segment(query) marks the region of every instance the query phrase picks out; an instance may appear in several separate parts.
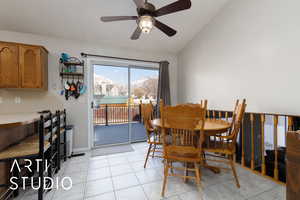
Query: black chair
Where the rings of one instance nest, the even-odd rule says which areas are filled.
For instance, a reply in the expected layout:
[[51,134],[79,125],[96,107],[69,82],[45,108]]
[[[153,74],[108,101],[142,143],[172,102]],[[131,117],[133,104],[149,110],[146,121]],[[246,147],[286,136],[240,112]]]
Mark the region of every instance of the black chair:
[[56,112],[55,115],[51,115],[52,121],[51,119],[51,124],[52,136],[50,139],[50,144],[51,144],[49,153],[50,161],[51,166],[48,172],[49,172],[49,177],[53,177],[53,174],[58,172],[60,169],[60,161],[59,157],[60,145],[60,125],[59,120],[60,122],[60,117],[59,112]]
[[[65,162],[67,159],[67,143],[66,139],[67,141],[66,134],[66,111],[65,109],[62,111],[58,111],[60,122],[59,120],[60,132],[60,144],[62,145],[62,149],[61,146],[59,146],[61,147],[59,148],[63,150],[63,154],[58,156],[60,156],[61,159],[62,157]],[[61,154],[61,150],[59,152],[59,154]],[[60,167],[60,164],[59,165]]]
[[[51,114],[40,115],[37,128],[38,130],[38,134],[29,137],[17,144],[11,146],[7,148],[0,152],[0,162],[8,162],[12,163],[15,160],[20,161],[24,159],[30,159],[34,160],[38,159],[40,160],[38,174],[37,172],[37,177],[33,177],[34,183],[37,178],[40,182],[40,186],[38,190],[38,200],[43,200],[44,187],[44,178],[46,174],[45,170],[50,166],[45,166],[45,160],[50,158],[47,158],[46,153],[51,147],[52,143],[52,120]],[[17,170],[13,170],[11,176],[17,177],[17,181],[14,182],[18,184],[18,188],[23,185],[21,178],[21,173]],[[11,182],[10,184],[4,184],[0,185],[0,187],[8,187],[12,186]],[[13,191],[14,196],[18,196],[19,189]],[[26,185],[29,183],[25,183]]]

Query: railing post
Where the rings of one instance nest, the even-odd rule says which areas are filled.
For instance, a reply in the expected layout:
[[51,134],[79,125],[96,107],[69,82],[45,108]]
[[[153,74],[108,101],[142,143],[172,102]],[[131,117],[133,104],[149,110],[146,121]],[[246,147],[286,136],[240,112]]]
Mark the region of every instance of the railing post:
[[255,139],[254,134],[254,114],[252,113],[250,114],[251,128],[251,169],[254,170],[255,166],[255,152],[254,137]]
[[105,108],[105,123],[107,127],[108,125],[108,106],[106,103]]
[[279,173],[278,170],[278,153],[277,144],[278,128],[278,115],[275,115],[274,118],[274,147],[275,153],[274,168],[274,176],[275,180],[278,180]]
[[97,117],[95,111],[95,109],[93,109],[93,122],[94,124],[97,123]]
[[139,122],[142,123],[142,115],[141,108],[142,110],[142,106],[141,102],[142,104],[142,100],[139,105]]
[[244,117],[242,120],[242,131],[241,129],[242,137],[242,159],[241,160],[242,166],[245,166],[245,156],[244,145],[245,145],[244,142],[245,144],[244,139],[245,136],[243,135],[245,135],[244,130]]
[[261,151],[262,155],[261,153],[262,159],[262,171],[261,171],[264,176],[266,173],[265,157],[264,150],[265,152],[264,142],[265,144],[264,140],[265,142],[264,137],[265,137],[264,134],[265,136],[264,132],[265,120],[265,115],[263,114],[261,114],[261,149],[262,153]]
[[289,115],[288,120],[288,131],[292,131],[293,129],[293,117],[290,117]]

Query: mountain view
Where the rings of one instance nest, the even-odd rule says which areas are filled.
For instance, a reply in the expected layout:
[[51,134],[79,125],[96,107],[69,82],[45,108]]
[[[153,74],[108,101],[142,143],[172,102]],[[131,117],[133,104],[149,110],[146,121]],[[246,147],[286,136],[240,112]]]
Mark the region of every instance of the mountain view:
[[[97,74],[94,74],[94,93],[95,95],[106,96],[127,96],[128,94],[128,89],[127,84],[123,84],[117,83],[108,78],[105,77]],[[134,81],[133,81],[131,86],[132,94],[135,98],[151,98],[155,99],[157,91],[158,79],[157,77],[144,77],[138,80]]]

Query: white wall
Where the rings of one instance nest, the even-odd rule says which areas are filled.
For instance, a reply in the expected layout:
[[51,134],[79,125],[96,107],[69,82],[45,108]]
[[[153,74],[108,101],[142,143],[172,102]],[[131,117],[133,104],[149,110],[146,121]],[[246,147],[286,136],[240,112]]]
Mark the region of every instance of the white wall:
[[247,111],[281,113],[300,115],[300,97],[299,86],[300,64],[300,0],[230,0],[218,14],[181,52],[179,56],[179,71],[178,75],[179,83],[179,89],[178,96],[180,102],[195,102],[202,98],[208,98],[210,108],[227,109],[233,109],[234,99],[239,98],[246,98],[248,102]]
[[[116,56],[160,61],[161,60],[168,60],[170,63],[171,98],[173,103],[177,103],[177,58],[175,55],[160,53],[146,52],[102,46],[52,38],[35,35],[12,32],[4,31],[0,31],[0,41],[6,41],[42,45],[46,47],[49,51],[49,92],[39,92],[12,90],[0,90],[0,97],[2,97],[3,102],[0,106],[0,113],[17,112],[31,112],[49,108],[55,108],[62,104],[67,110],[69,123],[74,124],[76,128],[75,131],[75,149],[83,149],[88,148],[88,102],[88,95],[84,95],[77,100],[70,100],[66,102],[63,97],[58,94],[61,89],[59,74],[59,57],[62,52],[66,52],[74,56],[79,57],[81,52],[96,54],[102,54],[112,56]],[[17,105],[13,101],[15,96],[20,96],[22,99],[22,103]]]

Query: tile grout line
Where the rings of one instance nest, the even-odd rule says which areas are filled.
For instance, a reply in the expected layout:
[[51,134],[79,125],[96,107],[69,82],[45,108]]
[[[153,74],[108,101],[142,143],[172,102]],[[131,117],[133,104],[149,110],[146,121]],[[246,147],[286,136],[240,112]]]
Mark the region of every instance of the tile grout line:
[[268,192],[269,192],[273,190],[277,187],[279,186],[274,186],[274,187],[267,190],[261,192],[255,195],[251,196],[247,198],[244,199],[248,200],[252,198],[260,196],[260,195],[265,193]]
[[84,184],[83,199],[84,200],[86,195],[87,187],[87,179],[89,171],[90,163],[90,159],[88,159],[88,163],[87,172],[85,178]]
[[[109,161],[107,157],[105,158],[108,162],[108,166],[109,172],[110,173],[109,178],[111,179],[112,187],[113,192],[115,200],[117,200],[117,192],[123,190],[124,190],[135,187],[142,187],[142,192],[143,190],[146,200],[150,200],[150,198],[145,191],[144,186],[145,185],[150,184],[155,182],[159,182],[159,180],[146,181],[143,185],[142,183],[144,179],[142,177],[141,182],[138,176],[138,174],[146,171],[145,169],[140,169],[139,165],[143,163],[142,161],[137,161],[131,162],[130,163],[128,158],[131,156],[135,156],[136,154],[131,154],[126,155],[121,155],[122,157],[125,156],[128,165],[131,170],[132,171],[126,173],[113,176],[112,172],[112,168],[121,164],[115,164],[112,166]],[[137,180],[138,185],[135,185],[120,189],[116,190],[113,179],[115,177],[126,175],[128,175],[129,174],[134,174],[134,176]],[[90,172],[89,168],[91,163],[89,162],[88,161],[88,166],[87,173],[83,182],[84,186],[84,194],[83,199],[99,196],[103,195],[104,194],[110,193],[112,192],[107,192],[95,195],[88,197],[86,197],[87,191],[87,187],[88,179],[87,181],[88,173]],[[205,189],[221,184],[222,185],[232,181],[232,178],[227,180],[227,176],[225,177],[220,177],[222,181],[221,183],[219,182],[214,183],[206,186]],[[259,193],[252,196],[246,197],[248,198],[243,197],[243,199],[248,200],[254,197],[256,197],[270,191],[275,190],[278,186],[274,186],[272,187],[263,191],[259,190],[261,191]],[[187,190],[174,195],[163,199],[165,200],[171,198],[177,198],[180,200],[182,200],[181,194],[182,195],[186,194],[192,191],[188,190]],[[158,167],[155,162],[152,166],[146,169],[152,169],[158,173],[161,177],[159,165]],[[56,191],[55,191],[53,195],[48,199],[50,200],[54,200],[55,195]],[[139,150],[134,150],[135,153],[139,154],[140,151],[141,153],[142,148],[137,149]],[[100,178],[92,181],[102,180],[100,179],[106,179],[104,178]],[[66,170],[64,170],[62,175],[66,174]],[[135,168],[139,170],[134,170]],[[137,158],[133,158],[133,160],[135,159]],[[161,196],[160,199],[162,200]],[[126,165],[126,163],[123,164]],[[100,169],[104,167],[99,168]],[[207,177],[210,178],[210,176]]]
[[108,161],[109,166],[107,167],[109,167],[110,175],[111,180],[112,184],[113,191],[115,200],[117,200],[117,197],[114,185],[114,183],[112,175],[111,166],[109,160]]
[[[109,169],[110,173],[111,174],[107,177],[97,179],[89,181],[86,180],[86,186],[88,182],[95,182],[101,180],[108,179],[110,178],[112,182],[112,177],[110,168],[109,161],[108,164],[109,165],[96,169],[92,169],[95,170],[96,170],[104,168],[108,167],[107,168]],[[90,197],[86,196],[86,192],[84,195],[84,199],[89,198],[95,197],[101,195],[106,194],[111,192],[105,192],[103,193],[97,194],[89,196]],[[106,160],[108,161],[108,158],[106,157],[103,159],[100,160]],[[113,182],[112,185],[113,187]]]
[[135,172],[134,173],[134,174],[140,184],[141,189],[142,187],[142,191],[143,191],[145,196],[147,200],[150,200],[144,189],[144,188],[137,176]]

